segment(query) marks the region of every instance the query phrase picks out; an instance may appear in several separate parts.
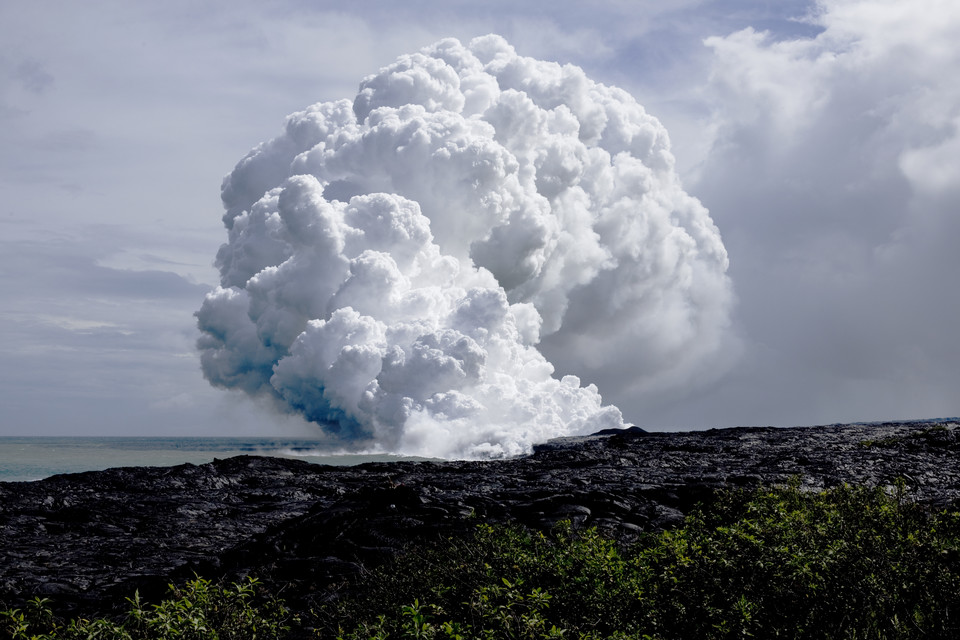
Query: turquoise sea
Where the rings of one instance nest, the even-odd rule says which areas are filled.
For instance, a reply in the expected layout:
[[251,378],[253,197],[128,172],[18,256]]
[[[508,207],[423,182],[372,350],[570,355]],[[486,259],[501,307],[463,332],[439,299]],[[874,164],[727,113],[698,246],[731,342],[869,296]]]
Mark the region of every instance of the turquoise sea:
[[71,473],[125,466],[172,466],[184,463],[202,464],[215,459],[247,454],[297,458],[316,463],[334,465],[350,465],[373,461],[400,460],[405,458],[387,454],[335,454],[323,450],[321,442],[308,440],[267,438],[177,437],[0,437],[0,481],[31,481],[62,473]]

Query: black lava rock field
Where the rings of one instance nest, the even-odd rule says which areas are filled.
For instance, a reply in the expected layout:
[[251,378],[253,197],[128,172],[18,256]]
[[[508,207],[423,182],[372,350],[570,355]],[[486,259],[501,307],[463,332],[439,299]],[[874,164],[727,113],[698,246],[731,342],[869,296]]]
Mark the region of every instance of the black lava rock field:
[[482,522],[514,522],[543,530],[564,519],[578,526],[593,526],[621,540],[679,523],[686,513],[721,489],[786,483],[797,477],[804,488],[821,489],[841,484],[886,485],[902,478],[913,498],[940,508],[957,505],[960,495],[960,420],[917,421],[794,428],[737,428],[677,433],[650,433],[637,429],[555,440],[537,447],[532,455],[514,459],[477,462],[398,462],[332,467],[279,458],[242,456],[200,465],[125,468],[55,476],[36,482],[0,483],[0,608],[18,606],[33,596],[49,597],[58,613],[67,617],[111,614],[137,589],[145,599],[159,599],[169,583],[199,576],[235,580],[252,574],[296,607],[327,596],[330,588],[395,556],[406,547],[464,533]]

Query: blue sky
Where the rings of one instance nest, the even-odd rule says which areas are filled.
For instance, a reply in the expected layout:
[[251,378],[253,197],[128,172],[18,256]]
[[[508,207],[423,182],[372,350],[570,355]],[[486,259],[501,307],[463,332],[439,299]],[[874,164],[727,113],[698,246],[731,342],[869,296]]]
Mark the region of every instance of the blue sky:
[[938,417],[960,415],[960,355],[957,233],[960,228],[960,8],[950,1],[830,0],[823,2],[305,2],[73,2],[37,0],[0,5],[0,408],[0,434],[304,434],[311,428],[293,417],[279,417],[252,401],[208,386],[200,374],[194,313],[219,277],[211,262],[225,236],[219,192],[222,179],[251,147],[278,134],[285,116],[312,103],[353,96],[362,77],[448,35],[464,40],[491,32],[504,36],[522,55],[581,66],[591,79],[628,90],[668,128],[684,188],[708,207],[727,248],[737,303],[731,321],[739,355],[700,379],[618,402],[626,421],[657,429]]

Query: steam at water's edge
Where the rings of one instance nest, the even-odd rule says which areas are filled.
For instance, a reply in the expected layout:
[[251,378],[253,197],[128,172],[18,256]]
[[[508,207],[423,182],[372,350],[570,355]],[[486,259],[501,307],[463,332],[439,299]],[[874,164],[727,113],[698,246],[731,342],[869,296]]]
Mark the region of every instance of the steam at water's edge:
[[719,348],[730,302],[726,252],[707,211],[679,186],[665,129],[625,92],[592,82],[578,68],[522,58],[500,37],[488,36],[464,45],[447,39],[365,78],[355,99],[318,104],[289,117],[284,134],[250,151],[223,183],[229,241],[217,253],[222,285],[207,297],[198,313],[203,372],[211,384],[271,397],[284,410],[298,412],[351,445],[426,456],[457,457],[517,454],[550,437],[623,425],[620,411],[602,404],[597,388],[571,375],[557,379],[545,353],[563,370],[590,376],[603,369],[620,372],[625,390],[656,377],[682,382],[699,363]]

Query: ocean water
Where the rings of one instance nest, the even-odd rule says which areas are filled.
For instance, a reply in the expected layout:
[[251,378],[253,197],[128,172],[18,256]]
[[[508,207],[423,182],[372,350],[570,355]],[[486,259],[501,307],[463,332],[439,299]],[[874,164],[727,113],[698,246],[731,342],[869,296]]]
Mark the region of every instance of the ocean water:
[[215,459],[247,454],[303,459],[315,463],[333,465],[353,465],[365,462],[410,459],[388,454],[348,454],[325,451],[321,442],[309,440],[262,438],[186,437],[0,437],[0,482],[37,480],[57,474],[97,470],[125,466],[172,466],[184,463],[203,464]]

